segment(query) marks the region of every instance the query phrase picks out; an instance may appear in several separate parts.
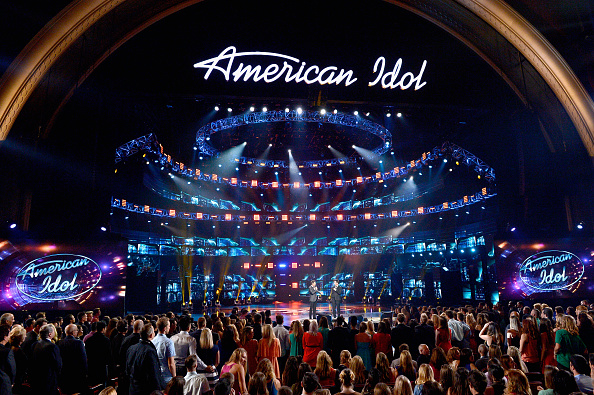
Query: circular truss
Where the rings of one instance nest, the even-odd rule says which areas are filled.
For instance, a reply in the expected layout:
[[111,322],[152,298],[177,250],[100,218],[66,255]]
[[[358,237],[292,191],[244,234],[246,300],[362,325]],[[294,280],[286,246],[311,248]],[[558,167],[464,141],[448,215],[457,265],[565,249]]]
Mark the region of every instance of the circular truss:
[[[370,151],[376,155],[382,155],[392,148],[392,135],[385,127],[357,116],[340,113],[323,113],[316,111],[284,110],[286,111],[277,111],[255,112],[242,115],[234,116],[212,122],[200,128],[196,135],[196,146],[202,154],[218,158],[219,151],[208,142],[212,134],[226,130],[248,125],[276,122],[300,122],[325,123],[349,127],[370,133],[381,139],[381,144]],[[310,165],[314,163],[319,167],[351,163],[352,159],[346,157],[342,158],[326,159],[296,163],[299,165]],[[267,167],[276,167],[289,168],[288,164],[284,161],[274,160],[276,161],[260,161]],[[257,163],[259,159],[240,157],[238,161],[246,164]]]

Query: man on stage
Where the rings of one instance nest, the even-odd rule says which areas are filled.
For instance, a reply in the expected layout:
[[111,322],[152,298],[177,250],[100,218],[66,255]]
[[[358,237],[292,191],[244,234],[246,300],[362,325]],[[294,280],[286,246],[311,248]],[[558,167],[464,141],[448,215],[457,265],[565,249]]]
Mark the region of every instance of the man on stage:
[[310,302],[309,319],[317,319],[317,311],[316,313],[317,306],[317,302],[318,294],[321,294],[321,291],[318,290],[315,279],[314,281],[313,279],[310,284],[311,284],[308,290],[309,290],[310,296],[309,300]]
[[333,284],[330,295],[332,308],[332,314],[333,318],[337,318],[340,314],[340,306],[342,298],[342,288],[339,284],[338,280],[334,279]]

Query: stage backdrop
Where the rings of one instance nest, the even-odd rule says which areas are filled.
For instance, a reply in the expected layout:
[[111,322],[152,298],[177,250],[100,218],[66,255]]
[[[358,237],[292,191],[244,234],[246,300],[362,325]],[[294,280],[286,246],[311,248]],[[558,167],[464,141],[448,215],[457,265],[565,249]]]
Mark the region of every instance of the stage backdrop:
[[512,242],[502,241],[496,242],[497,267],[499,291],[502,300],[536,299],[545,301],[562,298],[590,298],[594,289],[592,278],[594,271],[592,264],[594,257],[594,241],[573,238],[558,240]]
[[0,282],[2,286],[2,298],[0,298],[0,311],[17,310],[45,311],[50,310],[89,310],[99,306],[104,311],[120,314],[124,311],[124,300],[126,293],[125,281],[126,265],[125,245],[117,242],[100,242],[82,245],[39,244],[39,243],[14,244],[4,239],[0,244]]

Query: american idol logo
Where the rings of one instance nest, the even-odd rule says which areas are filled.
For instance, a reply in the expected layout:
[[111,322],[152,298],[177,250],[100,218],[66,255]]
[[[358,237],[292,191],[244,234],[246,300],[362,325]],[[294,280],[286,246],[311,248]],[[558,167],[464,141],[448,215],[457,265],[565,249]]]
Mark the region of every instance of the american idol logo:
[[563,251],[553,250],[540,252],[529,257],[521,265],[519,271],[521,280],[529,287],[534,289],[538,292],[543,292],[569,289],[581,279],[584,273],[584,265],[580,259],[575,255],[569,252]]
[[76,298],[87,293],[97,286],[101,278],[101,270],[98,264],[91,259],[82,255],[56,254],[36,259],[23,266],[18,272],[15,280],[17,289],[24,295],[33,299],[47,301],[67,300]]

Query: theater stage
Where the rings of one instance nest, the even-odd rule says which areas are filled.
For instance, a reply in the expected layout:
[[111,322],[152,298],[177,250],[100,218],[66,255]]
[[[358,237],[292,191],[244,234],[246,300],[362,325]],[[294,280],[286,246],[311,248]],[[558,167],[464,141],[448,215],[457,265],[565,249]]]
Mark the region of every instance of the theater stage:
[[[244,308],[251,312],[254,309],[259,312],[270,310],[273,320],[276,315],[283,315],[285,325],[289,325],[292,320],[301,320],[309,318],[309,303],[303,302],[275,302],[271,304],[249,304],[232,306],[210,307],[204,312],[211,314],[217,311],[222,311],[227,315],[231,313],[232,309],[237,306],[240,310]],[[346,319],[353,315],[360,316],[368,321],[378,322],[382,314],[391,311],[389,306],[384,307],[377,305],[371,305],[360,303],[341,304],[341,314]],[[331,307],[330,303],[322,303],[318,302],[317,311],[318,315],[322,315],[331,316]],[[194,321],[204,314],[195,309],[192,313]]]

